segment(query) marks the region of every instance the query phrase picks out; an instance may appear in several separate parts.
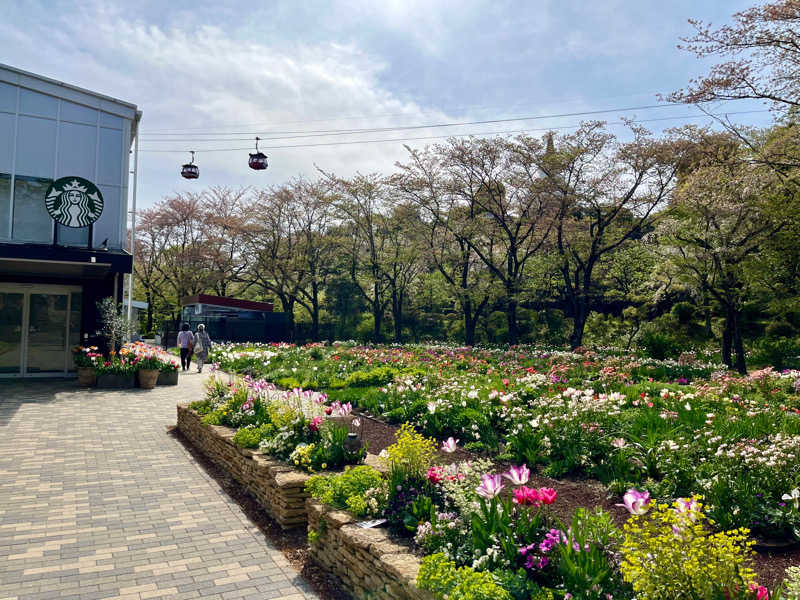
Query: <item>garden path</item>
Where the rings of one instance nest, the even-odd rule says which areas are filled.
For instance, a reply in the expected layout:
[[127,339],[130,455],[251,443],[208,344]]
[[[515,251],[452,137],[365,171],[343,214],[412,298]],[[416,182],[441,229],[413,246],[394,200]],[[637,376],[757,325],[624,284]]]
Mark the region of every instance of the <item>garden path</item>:
[[316,597],[308,585],[225,492],[196,463],[181,443],[166,431],[176,421],[176,404],[200,397],[205,376],[193,373],[181,376],[179,386],[150,390],[78,390],[74,381],[0,381],[0,600],[77,600],[170,598],[303,600]]

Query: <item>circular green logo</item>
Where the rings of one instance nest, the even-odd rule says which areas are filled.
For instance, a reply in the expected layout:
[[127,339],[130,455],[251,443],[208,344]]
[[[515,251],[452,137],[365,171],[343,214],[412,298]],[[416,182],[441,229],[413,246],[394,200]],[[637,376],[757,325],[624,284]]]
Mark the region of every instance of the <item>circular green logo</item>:
[[46,207],[51,217],[57,222],[64,226],[76,228],[88,226],[98,220],[102,213],[104,204],[101,192],[93,183],[80,177],[69,176],[57,179],[48,188],[45,199]]

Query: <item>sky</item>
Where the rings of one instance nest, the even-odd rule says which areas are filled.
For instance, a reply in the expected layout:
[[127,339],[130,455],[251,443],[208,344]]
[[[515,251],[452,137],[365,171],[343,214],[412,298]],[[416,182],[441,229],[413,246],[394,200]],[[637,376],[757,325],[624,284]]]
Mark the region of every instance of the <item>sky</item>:
[[[636,118],[656,133],[668,127],[709,121],[694,107],[667,105],[646,109],[637,107],[663,104],[656,97],[683,87],[712,64],[676,48],[682,36],[691,35],[690,17],[718,24],[730,22],[732,13],[750,7],[755,0],[603,0],[516,0],[376,0],[235,2],[0,0],[6,18],[0,19],[0,62],[136,104],[142,112],[137,205],[145,208],[176,192],[201,190],[211,185],[264,187],[278,185],[294,177],[316,178],[320,169],[340,175],[390,171],[408,155],[403,145],[420,148],[443,140],[433,136],[526,130],[540,136],[548,127],[571,128],[584,119],[603,119],[615,124],[622,117]],[[256,134],[271,164],[265,172],[247,168],[248,152],[254,152]],[[195,150],[201,178],[190,182],[179,177],[180,165],[190,159],[189,150]],[[718,113],[762,110],[767,107],[754,102],[713,106]],[[767,125],[771,114],[756,112],[732,117],[744,124]],[[509,122],[430,128],[418,126],[520,118]],[[419,127],[397,131],[342,133],[350,129]],[[595,115],[552,117],[563,114],[607,110]]]

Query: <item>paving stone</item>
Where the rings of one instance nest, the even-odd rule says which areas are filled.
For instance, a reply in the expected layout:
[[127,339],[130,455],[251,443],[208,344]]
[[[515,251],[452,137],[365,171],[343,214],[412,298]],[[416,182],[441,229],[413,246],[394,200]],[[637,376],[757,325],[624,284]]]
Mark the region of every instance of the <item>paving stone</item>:
[[78,389],[73,380],[0,381],[0,596],[28,600],[142,600],[154,598],[237,600],[241,598],[316,598],[296,573],[286,578],[287,560],[267,542],[236,504],[195,462],[182,445],[166,432],[175,423],[175,404],[199,398],[203,392],[204,375],[181,375],[179,386],[123,391]]

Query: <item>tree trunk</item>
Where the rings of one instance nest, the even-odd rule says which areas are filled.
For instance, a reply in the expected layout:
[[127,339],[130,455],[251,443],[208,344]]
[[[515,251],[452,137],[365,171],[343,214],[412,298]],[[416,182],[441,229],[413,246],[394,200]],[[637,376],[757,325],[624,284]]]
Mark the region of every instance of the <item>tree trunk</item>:
[[398,344],[402,342],[402,295],[398,293],[394,287],[392,293],[392,311],[394,324],[395,340]]
[[515,346],[518,342],[517,319],[517,300],[515,299],[509,294],[506,311],[508,328],[508,343]]
[[465,342],[466,346],[473,346],[475,339],[475,331],[477,319],[472,317],[472,310],[471,301],[468,297],[462,304],[463,316],[464,320]]
[[316,342],[320,340],[319,323],[319,300],[318,287],[316,283],[312,283],[312,312],[311,316],[312,320],[312,340]]
[[735,367],[739,373],[744,375],[747,374],[745,355],[741,333],[741,315],[740,311],[734,309],[732,312],[733,317],[731,330],[733,345],[736,357]]
[[570,337],[570,346],[572,350],[574,350],[582,345],[582,341],[584,333],[587,316],[586,303],[583,298],[576,298],[574,303],[573,318],[573,328]]
[[287,314],[289,321],[289,333],[290,341],[294,341],[295,337],[295,329],[294,306],[294,298],[284,295],[280,295],[279,298],[280,298],[283,310]]
[[146,290],[145,294],[146,296],[146,300],[148,305],[147,310],[147,323],[146,328],[148,333],[152,331],[153,325],[153,311],[152,300],[151,295],[149,290]]
[[722,354],[722,361],[727,367],[731,368],[733,365],[731,356],[732,334],[732,322],[731,309],[726,307],[726,313],[722,338],[722,346],[721,350]]
[[381,329],[383,313],[378,293],[378,284],[376,282],[374,288],[374,294],[372,303],[372,307],[374,324],[373,338],[376,343],[381,341]]

